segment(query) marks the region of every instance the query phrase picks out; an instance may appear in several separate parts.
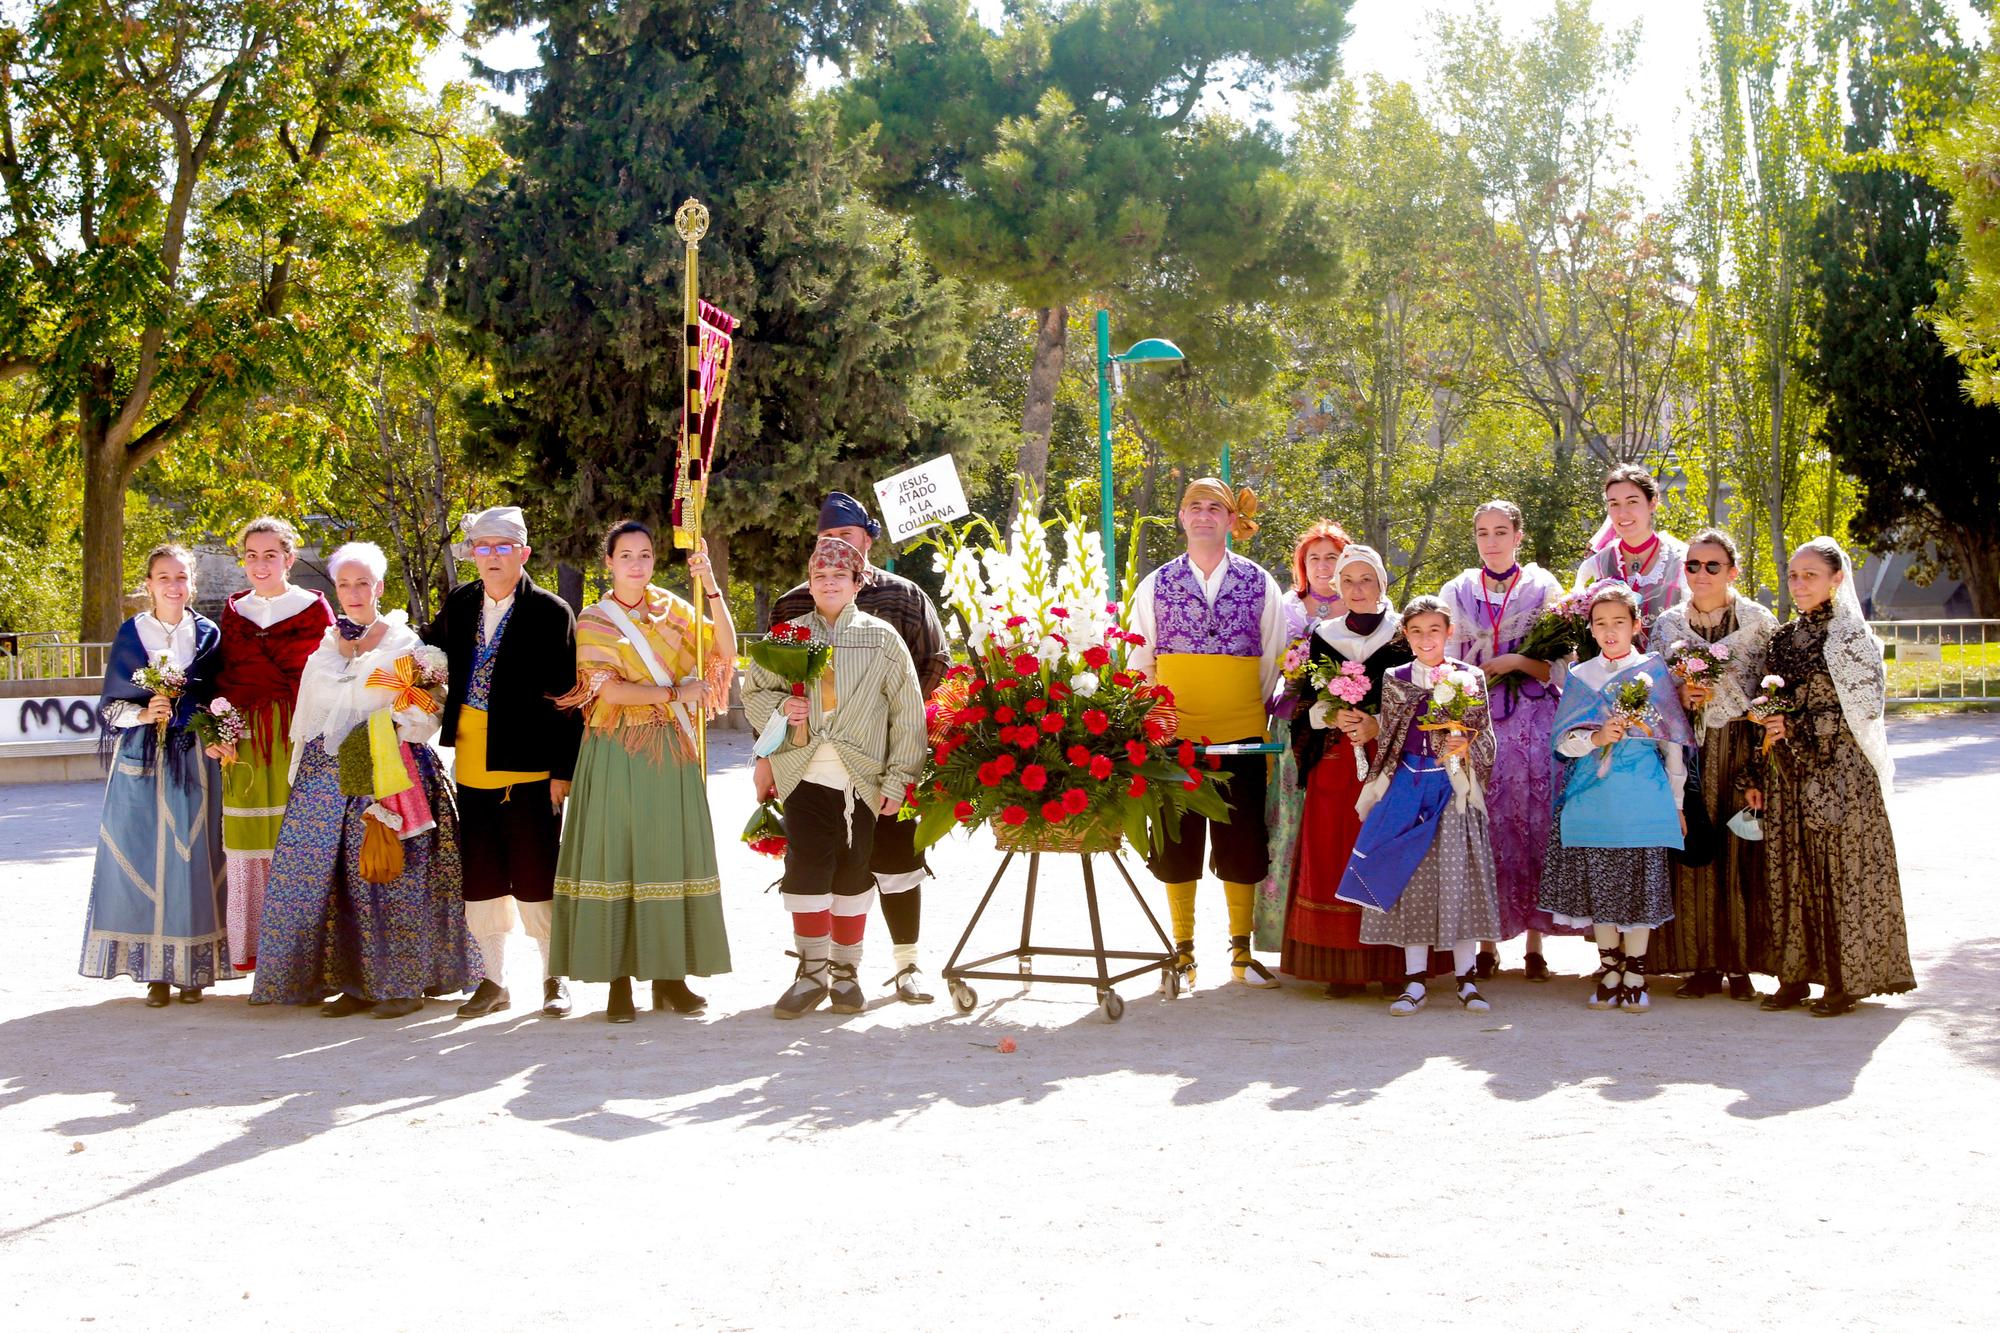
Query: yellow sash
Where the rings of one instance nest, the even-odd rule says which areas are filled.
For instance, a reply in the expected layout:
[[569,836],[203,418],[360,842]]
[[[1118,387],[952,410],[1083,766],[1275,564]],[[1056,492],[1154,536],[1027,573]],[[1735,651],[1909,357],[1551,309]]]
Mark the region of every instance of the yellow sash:
[[1156,678],[1174,694],[1179,716],[1178,737],[1195,740],[1205,736],[1212,742],[1219,743],[1264,737],[1267,729],[1267,716],[1262,690],[1262,662],[1261,658],[1200,653],[1161,653],[1156,660]]
[[484,711],[464,706],[460,712],[455,741],[455,761],[454,780],[460,785],[477,789],[500,789],[516,784],[536,782],[550,778],[549,771],[525,772],[490,770],[486,767],[488,714]]

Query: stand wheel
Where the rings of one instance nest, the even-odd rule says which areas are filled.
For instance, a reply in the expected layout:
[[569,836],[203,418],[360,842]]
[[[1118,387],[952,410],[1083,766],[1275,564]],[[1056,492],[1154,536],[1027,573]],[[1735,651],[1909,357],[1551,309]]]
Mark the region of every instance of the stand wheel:
[[1178,967],[1171,965],[1163,968],[1158,992],[1162,999],[1172,1000],[1178,998],[1181,990],[1181,979]]
[[1124,1003],[1121,996],[1114,990],[1107,989],[1099,993],[1100,1002],[1107,1020],[1115,1022],[1122,1018],[1124,1011]]
[[949,982],[950,995],[955,1007],[960,1014],[968,1014],[977,1006],[977,995],[973,988],[962,981],[954,979]]

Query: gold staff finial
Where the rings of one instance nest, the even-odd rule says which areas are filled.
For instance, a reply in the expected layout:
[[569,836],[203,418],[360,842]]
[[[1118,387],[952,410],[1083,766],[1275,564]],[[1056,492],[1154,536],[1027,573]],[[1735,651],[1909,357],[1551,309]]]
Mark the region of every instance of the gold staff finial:
[[686,243],[692,245],[703,239],[709,227],[709,213],[705,206],[690,196],[677,210],[674,216],[674,223],[678,235]]

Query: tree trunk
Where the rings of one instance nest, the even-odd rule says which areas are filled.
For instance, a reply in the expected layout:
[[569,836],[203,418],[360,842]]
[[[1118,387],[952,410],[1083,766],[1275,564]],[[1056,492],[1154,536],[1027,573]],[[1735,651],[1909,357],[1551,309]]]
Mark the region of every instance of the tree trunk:
[[79,629],[84,642],[109,642],[124,618],[123,555],[125,489],[129,476],[124,448],[109,441],[109,406],[98,394],[86,392],[79,405],[78,441],[85,475],[82,553],[83,569],[83,599]]
[[583,609],[585,596],[584,575],[581,569],[566,562],[557,564],[557,585],[559,597],[570,606],[573,611],[579,612]]
[[1785,518],[1786,496],[1783,430],[1784,412],[1784,395],[1788,374],[1788,364],[1780,357],[1774,369],[1772,389],[1771,435],[1769,445],[1769,473],[1766,489],[1766,518],[1773,561],[1778,616],[1782,620],[1790,614],[1791,600],[1785,572],[1789,556]]
[[[1038,501],[1045,489],[1056,393],[1066,355],[1067,307],[1059,305],[1036,310],[1036,341],[1031,364],[1022,419],[1022,433],[1017,462],[1017,482],[1032,490]],[[1020,509],[1020,493],[1018,489],[1007,510],[1009,531]]]
[[727,597],[729,592],[731,559],[730,537],[720,532],[705,534],[717,588]]
[[1959,570],[1973,603],[1973,616],[1979,618],[2000,618],[2000,540],[1996,540],[1989,531],[1979,532],[1960,530],[1954,534],[1954,544],[1957,549]]
[[756,633],[764,633],[768,631],[771,619],[772,592],[768,582],[759,582],[755,587],[753,599],[753,622],[751,630]]

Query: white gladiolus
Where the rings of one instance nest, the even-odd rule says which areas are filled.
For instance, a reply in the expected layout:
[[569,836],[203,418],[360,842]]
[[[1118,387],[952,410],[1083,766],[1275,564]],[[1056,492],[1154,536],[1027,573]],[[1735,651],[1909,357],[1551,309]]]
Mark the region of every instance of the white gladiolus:
[[1089,672],[1081,672],[1070,677],[1068,683],[1071,690],[1078,696],[1086,698],[1094,696],[1100,687],[1100,679],[1096,674]]

